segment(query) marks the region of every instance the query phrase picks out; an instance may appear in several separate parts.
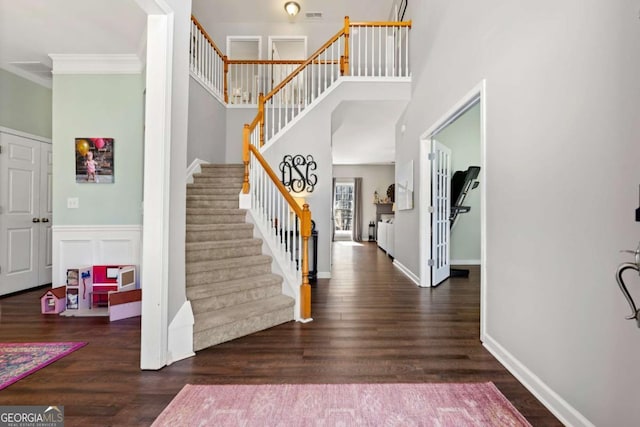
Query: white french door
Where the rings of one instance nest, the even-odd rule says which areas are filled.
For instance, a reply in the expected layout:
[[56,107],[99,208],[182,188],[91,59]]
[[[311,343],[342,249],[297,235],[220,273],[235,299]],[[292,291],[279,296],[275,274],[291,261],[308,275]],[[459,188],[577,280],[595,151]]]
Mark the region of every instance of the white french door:
[[431,142],[429,158],[431,162],[431,260],[431,286],[436,286],[450,276],[450,214],[451,150],[434,139]]
[[28,138],[7,133],[0,133],[0,145],[2,149],[0,156],[0,295],[27,289],[51,282],[52,249],[51,216],[52,211],[51,184],[51,145]]

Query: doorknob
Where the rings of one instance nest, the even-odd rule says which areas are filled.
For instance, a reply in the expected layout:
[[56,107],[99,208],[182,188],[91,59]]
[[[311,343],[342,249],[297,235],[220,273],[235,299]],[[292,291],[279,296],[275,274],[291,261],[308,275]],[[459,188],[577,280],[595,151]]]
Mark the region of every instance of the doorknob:
[[47,218],[42,218],[41,222],[42,221],[44,223],[48,223],[49,221],[49,219]]
[[34,223],[39,223],[40,221],[40,219],[38,218],[33,218],[32,221]]

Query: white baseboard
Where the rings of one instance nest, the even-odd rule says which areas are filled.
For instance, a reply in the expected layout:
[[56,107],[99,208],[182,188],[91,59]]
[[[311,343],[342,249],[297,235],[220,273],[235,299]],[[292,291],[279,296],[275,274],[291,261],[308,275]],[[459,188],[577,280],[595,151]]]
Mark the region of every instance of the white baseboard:
[[318,272],[317,274],[317,278],[320,279],[331,279],[331,272]]
[[406,276],[413,282],[418,286],[420,286],[420,281],[419,277],[412,272],[405,266],[396,259],[394,259],[393,264],[395,266]]
[[193,175],[201,172],[201,165],[209,163],[209,162],[196,158],[192,162],[187,169],[186,180],[187,183],[193,183]]
[[193,349],[193,332],[194,318],[191,305],[189,301],[186,300],[171,322],[168,329],[168,339],[167,366],[175,362],[190,357],[195,356]]
[[503,347],[487,333],[485,332],[483,346],[512,374],[550,411],[566,426],[573,426],[596,427],[592,423],[553,390],[537,376]]
[[453,258],[450,262],[450,265],[481,265],[481,260],[477,259],[478,260],[472,259],[474,260],[453,260]]
[[[142,225],[91,225],[67,226],[53,225],[52,230],[52,256],[53,260],[52,271],[52,283],[54,287],[65,284],[67,268],[75,268],[83,266],[104,265],[135,265],[139,270],[141,259]],[[137,286],[143,282],[139,276]]]

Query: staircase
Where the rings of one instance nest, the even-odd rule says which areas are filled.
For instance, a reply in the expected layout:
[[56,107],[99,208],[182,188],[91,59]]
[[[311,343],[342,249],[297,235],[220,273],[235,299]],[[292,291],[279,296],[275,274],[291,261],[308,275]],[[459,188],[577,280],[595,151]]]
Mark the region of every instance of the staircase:
[[282,294],[282,277],[271,273],[271,257],[262,254],[262,240],[253,238],[253,225],[246,222],[246,211],[238,208],[238,195],[241,191],[244,169],[242,165],[215,165],[203,164],[201,173],[194,175],[194,184],[187,184],[186,271],[186,294],[191,303],[195,321],[193,329],[193,346],[196,351],[290,321],[294,319],[294,299]]

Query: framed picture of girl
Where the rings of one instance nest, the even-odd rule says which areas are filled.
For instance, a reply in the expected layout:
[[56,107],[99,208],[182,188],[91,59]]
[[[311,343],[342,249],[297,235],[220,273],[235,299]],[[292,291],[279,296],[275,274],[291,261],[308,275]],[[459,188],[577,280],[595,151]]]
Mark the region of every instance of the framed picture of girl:
[[75,154],[76,176],[76,183],[91,183],[106,184],[114,182],[114,138],[97,137],[93,138],[87,137],[83,138],[75,138]]

